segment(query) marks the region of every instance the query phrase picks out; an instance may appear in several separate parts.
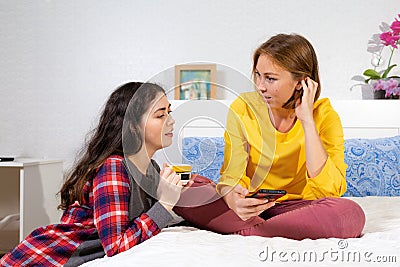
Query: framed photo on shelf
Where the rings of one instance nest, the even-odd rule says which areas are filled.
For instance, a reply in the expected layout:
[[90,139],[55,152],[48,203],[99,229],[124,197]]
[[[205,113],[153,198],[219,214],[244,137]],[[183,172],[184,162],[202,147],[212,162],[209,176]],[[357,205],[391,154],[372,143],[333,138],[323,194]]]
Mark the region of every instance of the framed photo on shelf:
[[180,100],[186,100],[197,99],[201,100],[210,99],[215,99],[216,93],[216,64],[188,64],[184,65],[175,65],[175,99]]

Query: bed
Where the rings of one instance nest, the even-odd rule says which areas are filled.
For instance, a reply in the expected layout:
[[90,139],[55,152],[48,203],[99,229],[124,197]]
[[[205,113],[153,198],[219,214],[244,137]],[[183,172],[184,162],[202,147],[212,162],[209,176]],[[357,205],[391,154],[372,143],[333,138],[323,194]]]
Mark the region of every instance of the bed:
[[[81,266],[225,266],[286,266],[290,264],[297,266],[400,266],[400,120],[379,119],[379,112],[372,112],[372,106],[381,105],[382,111],[400,114],[400,105],[396,101],[378,102],[369,101],[363,102],[337,101],[332,104],[341,116],[345,134],[345,161],[349,165],[346,176],[349,188],[344,197],[354,200],[363,208],[367,218],[365,227],[360,238],[340,239],[334,238],[313,240],[307,239],[299,241],[279,237],[269,238],[254,236],[223,235],[191,227],[175,226],[165,228],[159,234],[127,251],[112,257],[106,257],[89,262]],[[189,112],[195,112],[201,109],[201,101],[189,103],[172,101],[176,121],[185,122],[174,127],[180,131],[176,141],[177,146],[161,153],[155,160],[186,163],[192,164],[194,172],[218,180],[218,171],[223,155],[223,144],[220,126],[224,124],[224,111],[218,112],[218,120],[214,118],[205,123],[204,118],[204,107],[197,122],[192,120],[188,123],[187,117],[196,118],[185,109],[177,108],[184,104],[190,107]],[[350,114],[347,110],[350,103],[356,111]],[[174,155],[172,151],[179,151],[179,155]]]
[[400,266],[400,210],[398,206],[400,202],[400,197],[381,197],[371,196],[362,198],[351,198],[361,205],[367,215],[367,220],[362,237],[343,240],[334,238],[313,240],[308,239],[297,241],[278,237],[272,238],[266,238],[254,236],[246,237],[235,235],[222,235],[212,232],[189,227],[171,227],[163,229],[158,235],[138,245],[127,251],[113,257],[98,259],[87,263],[82,266],[180,266],[285,266],[292,262],[296,266],[372,266],[379,263],[385,262],[385,266]]

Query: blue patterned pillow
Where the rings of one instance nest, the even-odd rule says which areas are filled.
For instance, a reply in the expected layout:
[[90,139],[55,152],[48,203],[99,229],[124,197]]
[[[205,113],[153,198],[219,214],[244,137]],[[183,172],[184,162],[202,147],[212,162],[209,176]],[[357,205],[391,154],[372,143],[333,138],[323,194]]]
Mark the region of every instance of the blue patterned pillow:
[[220,175],[220,169],[222,165],[224,158],[224,137],[186,137],[183,141],[183,163],[192,165],[192,172],[196,173],[209,178],[213,180],[214,182],[218,182]]
[[[348,189],[344,196],[369,196],[373,195],[378,196],[400,196],[400,136],[375,139],[349,139],[345,140],[345,161],[348,165],[346,176]],[[219,172],[223,162],[224,145],[224,141],[223,137],[186,137],[183,141],[183,163],[192,165],[194,172],[212,179],[214,182],[218,182],[220,176]]]
[[349,139],[345,140],[345,161],[348,165],[346,176],[348,189],[344,196],[354,196],[358,197],[363,196],[400,196],[400,136],[375,139]]

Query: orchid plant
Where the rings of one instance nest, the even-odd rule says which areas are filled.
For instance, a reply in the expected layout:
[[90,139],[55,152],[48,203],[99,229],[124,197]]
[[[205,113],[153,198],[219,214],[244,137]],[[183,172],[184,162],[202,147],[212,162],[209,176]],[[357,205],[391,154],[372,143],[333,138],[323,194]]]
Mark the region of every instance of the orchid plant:
[[[381,33],[374,34],[368,43],[368,52],[372,53],[372,58],[371,63],[374,68],[365,70],[362,75],[353,76],[352,80],[362,82],[352,86],[350,90],[356,86],[361,86],[363,94],[363,98],[370,99],[372,92],[374,98],[380,98],[383,96],[386,98],[400,98],[400,83],[399,76],[389,74],[397,65],[391,63],[392,61],[395,50],[399,48],[400,42],[400,13],[398,16],[390,25],[384,22],[380,26]],[[385,69],[381,70],[376,69],[384,65],[384,59],[382,55],[385,47],[389,47],[390,51],[385,50],[385,56],[389,54],[387,65]]]
[[[398,65],[391,63],[394,52],[398,48],[400,37],[400,21],[396,18],[390,26],[384,22],[380,28],[383,32],[380,34],[375,34],[369,42],[368,52],[372,52],[373,56],[371,63],[374,67],[374,69],[368,69],[364,71],[363,75],[367,77],[365,80],[366,84],[371,80],[377,80],[393,78],[400,78],[399,76],[389,76],[390,71]],[[382,82],[373,84],[375,90],[384,90],[389,91],[388,88],[394,93],[400,93],[393,89],[396,82],[398,88],[398,82],[394,80],[386,83]],[[386,69],[382,70],[378,72],[376,69],[378,67],[382,64],[382,52],[385,47],[388,47],[390,50],[390,56],[387,65]],[[400,18],[400,14],[398,14],[399,19]]]

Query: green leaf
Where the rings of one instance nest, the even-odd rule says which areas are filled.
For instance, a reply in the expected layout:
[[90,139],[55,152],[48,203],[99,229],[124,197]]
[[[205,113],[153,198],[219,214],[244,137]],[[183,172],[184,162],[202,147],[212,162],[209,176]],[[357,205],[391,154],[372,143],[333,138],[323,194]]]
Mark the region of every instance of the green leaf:
[[382,78],[387,78],[388,73],[390,72],[393,67],[397,66],[398,65],[394,64],[390,66],[385,70],[385,71],[382,76]]
[[363,75],[369,77],[371,78],[369,79],[380,79],[381,77],[378,72],[372,69],[366,69],[368,70],[364,71]]

